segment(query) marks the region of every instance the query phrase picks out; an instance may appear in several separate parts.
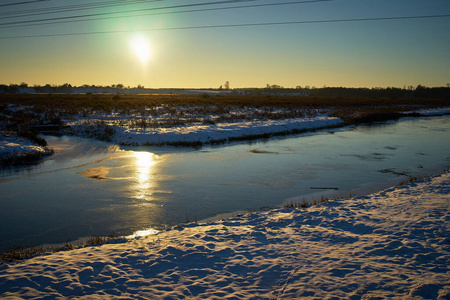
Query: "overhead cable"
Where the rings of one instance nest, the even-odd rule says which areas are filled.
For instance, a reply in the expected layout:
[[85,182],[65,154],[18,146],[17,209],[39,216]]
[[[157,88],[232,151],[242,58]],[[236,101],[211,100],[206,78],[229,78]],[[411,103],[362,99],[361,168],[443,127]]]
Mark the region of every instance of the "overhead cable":
[[51,1],[49,0],[35,0],[33,1],[28,1],[18,2],[6,4],[0,4],[0,7],[9,6],[21,5],[26,4],[34,3],[38,2]]
[[450,17],[450,14],[443,14],[441,15],[430,15],[408,16],[387,17],[365,18],[343,19],[314,20],[302,21],[271,22],[259,23],[230,24],[218,25],[207,25],[197,26],[177,27],[155,28],[136,30],[101,31],[93,32],[64,33],[54,34],[29,35],[0,37],[0,39],[9,39],[32,38],[52,37],[71,36],[107,34],[112,34],[136,32],[166,31],[183,30],[209,29],[226,28],[248,27],[263,26],[293,25],[327,23],[357,22],[372,21],[402,20],[406,20],[440,18],[445,18]]
[[3,12],[0,18],[1,19],[29,17],[29,16],[51,14],[60,13],[64,13],[83,10],[105,8],[127,5],[141,4],[145,4],[147,3],[164,1],[166,0],[116,0],[114,1],[106,1],[100,2],[79,4],[62,6],[47,7],[24,10],[13,11],[9,12]]
[[19,21],[6,23],[0,23],[0,26],[11,25],[15,25],[29,23],[35,23],[48,21],[61,20],[90,17],[109,15],[115,15],[119,14],[139,12],[146,11],[161,10],[179,8],[190,7],[207,6],[223,4],[230,4],[240,2],[252,2],[258,0],[228,0],[224,1],[220,1],[201,3],[195,3],[178,5],[162,7],[151,8],[141,9],[137,9],[125,11],[108,12],[100,13],[96,13],[80,15],[60,17],[42,19],[32,20]]
[[41,25],[62,24],[67,23],[80,22],[91,21],[106,20],[122,18],[138,17],[159,15],[176,14],[184,13],[201,12],[236,9],[249,8],[265,7],[270,6],[276,6],[293,5],[313,3],[320,2],[329,2],[334,0],[305,0],[301,1],[281,2],[274,3],[256,4],[236,6],[232,6],[212,8],[208,8],[187,10],[174,11],[139,14],[135,14],[126,16],[114,16],[99,18],[93,18],[77,20],[69,20],[50,22],[34,24],[10,25],[4,25],[0,24],[0,27],[7,28],[11,28]]

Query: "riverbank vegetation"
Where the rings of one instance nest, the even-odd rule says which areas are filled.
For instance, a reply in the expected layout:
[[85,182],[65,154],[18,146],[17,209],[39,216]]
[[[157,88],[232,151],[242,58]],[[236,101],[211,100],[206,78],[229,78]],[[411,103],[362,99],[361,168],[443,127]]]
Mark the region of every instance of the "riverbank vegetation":
[[56,245],[42,246],[33,247],[21,246],[14,247],[1,253],[0,254],[0,262],[10,262],[22,260],[46,254],[54,253],[64,251],[68,251],[81,248],[87,247],[98,246],[109,243],[122,243],[127,241],[125,237],[123,237],[113,234],[105,236],[100,236],[96,235],[90,236],[78,242],[71,242],[69,241],[65,243]]
[[52,150],[48,148],[46,140],[39,136],[36,126],[44,124],[61,124],[60,120],[57,121],[45,114],[40,114],[34,111],[32,107],[12,104],[7,102],[0,102],[0,167],[10,167],[33,164],[41,160],[45,157],[54,154]]
[[[198,122],[201,116],[203,122],[207,123],[212,121],[223,122],[246,119],[274,119],[300,117],[313,115],[319,112],[329,112],[338,117],[349,120],[356,119],[368,113],[382,114],[414,110],[420,107],[427,108],[444,107],[450,104],[450,91],[446,97],[430,98],[389,98],[381,97],[377,98],[363,97],[324,97],[248,94],[244,95],[226,94],[200,94],[186,95],[182,94],[164,95],[129,95],[107,94],[0,94],[0,116],[4,123],[6,114],[20,122],[25,121],[33,124],[44,123],[58,123],[63,119],[72,119],[78,116],[119,114],[124,117],[135,117],[139,116],[156,117],[166,116],[166,124],[171,127],[189,122]],[[152,125],[151,119],[141,126]],[[205,116],[211,117],[205,120]],[[158,126],[161,124],[152,124]]]
[[[47,142],[38,135],[43,131],[59,131],[64,129],[64,133],[84,136],[127,145],[135,142],[114,141],[114,137],[118,129],[133,130],[140,133],[158,130],[158,134],[183,127],[192,133],[193,128],[202,128],[213,126],[223,129],[230,124],[280,120],[314,118],[320,116],[326,116],[339,119],[344,122],[330,125],[337,127],[351,124],[368,123],[398,119],[405,116],[420,116],[417,110],[449,107],[449,88],[419,88],[409,91],[408,97],[380,97],[388,92],[384,89],[384,94],[377,90],[373,97],[340,96],[346,94],[364,95],[361,89],[325,88],[307,90],[325,94],[332,92],[329,96],[304,96],[304,88],[292,89],[291,93],[284,93],[285,89],[269,87],[260,91],[245,89],[224,93],[207,91],[208,93],[155,94],[151,95],[94,93],[76,94],[62,93],[20,94],[8,93],[0,94],[0,130],[4,136],[15,136],[33,141],[37,145],[45,147]],[[259,138],[265,138],[285,134],[293,134],[314,130],[315,126],[304,129],[287,129],[271,132],[250,132],[237,136],[208,138],[208,143],[213,144]],[[35,159],[40,160],[42,155],[23,154],[5,157],[2,161],[3,166],[22,164],[28,164]],[[201,140],[172,140],[168,142],[143,141],[137,145],[200,146],[205,142]],[[428,98],[415,96],[417,91],[433,97]],[[339,96],[330,96],[334,93]]]

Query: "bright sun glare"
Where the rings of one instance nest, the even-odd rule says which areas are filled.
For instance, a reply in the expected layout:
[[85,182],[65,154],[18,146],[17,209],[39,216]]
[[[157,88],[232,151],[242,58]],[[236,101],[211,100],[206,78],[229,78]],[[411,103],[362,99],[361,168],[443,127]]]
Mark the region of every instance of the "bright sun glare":
[[130,45],[133,51],[141,61],[144,65],[149,59],[151,54],[149,41],[148,40],[145,36],[141,35],[136,35],[138,36],[134,36],[131,40]]

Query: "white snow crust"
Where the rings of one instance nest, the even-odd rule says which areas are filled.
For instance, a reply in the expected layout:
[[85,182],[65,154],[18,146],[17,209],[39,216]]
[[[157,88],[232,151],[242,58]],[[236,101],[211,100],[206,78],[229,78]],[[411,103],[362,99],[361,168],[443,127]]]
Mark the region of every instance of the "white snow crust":
[[45,147],[39,146],[35,144],[29,140],[19,137],[15,135],[7,135],[1,132],[0,133],[0,158],[6,158],[12,156],[34,152],[46,153],[49,151]]
[[143,129],[135,129],[120,127],[115,127],[116,133],[113,140],[117,143],[124,143],[131,141],[140,145],[147,143],[154,144],[160,144],[178,142],[195,142],[208,143],[215,140],[220,140],[251,135],[271,134],[281,132],[291,133],[294,130],[312,130],[318,128],[339,124],[343,122],[341,119],[325,116],[310,118],[300,118],[277,120],[263,120],[245,121],[230,123],[208,124],[185,126],[177,126],[169,128],[160,128],[141,130]]

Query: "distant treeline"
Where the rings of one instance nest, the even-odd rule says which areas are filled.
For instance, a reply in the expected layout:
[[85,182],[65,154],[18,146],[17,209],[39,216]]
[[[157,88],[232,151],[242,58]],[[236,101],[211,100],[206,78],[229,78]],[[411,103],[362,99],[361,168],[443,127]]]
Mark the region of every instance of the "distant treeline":
[[345,97],[378,98],[450,98],[450,87],[425,87],[420,85],[415,88],[398,88],[394,87],[382,88],[355,88],[333,87],[326,87],[310,90],[309,96],[320,97]]
[[244,89],[249,92],[274,94],[275,93],[288,95],[295,93],[304,96],[315,97],[360,98],[429,98],[450,99],[450,86],[444,87],[427,87],[420,85],[416,87],[411,86],[402,88],[392,87],[383,88],[379,87],[373,88],[358,88],[336,87],[325,87],[319,88],[306,86],[306,87],[297,86],[295,89],[289,88],[285,88],[275,85],[267,85],[267,87],[263,89]]
[[[306,87],[298,86],[295,88],[287,88],[277,85],[268,85],[264,88],[244,88],[230,89],[230,93],[241,94],[272,95],[295,95],[309,97],[315,97],[354,98],[429,98],[450,99],[450,83],[445,87],[428,87],[420,85],[416,87],[411,86],[402,88],[392,87],[383,88],[379,87],[371,88],[325,87],[320,88],[305,86]],[[95,89],[99,92],[108,93],[119,93],[126,90],[137,90],[145,91],[144,86],[140,85],[136,87],[126,87],[122,84],[114,84],[110,86],[83,85],[77,87],[66,83],[62,85],[46,85],[42,86],[36,85],[30,87],[24,82],[19,85],[15,84],[0,84],[0,94],[44,93],[82,93],[83,89]],[[194,89],[197,90],[222,90],[221,89],[206,89]],[[171,89],[179,91],[192,89]]]

